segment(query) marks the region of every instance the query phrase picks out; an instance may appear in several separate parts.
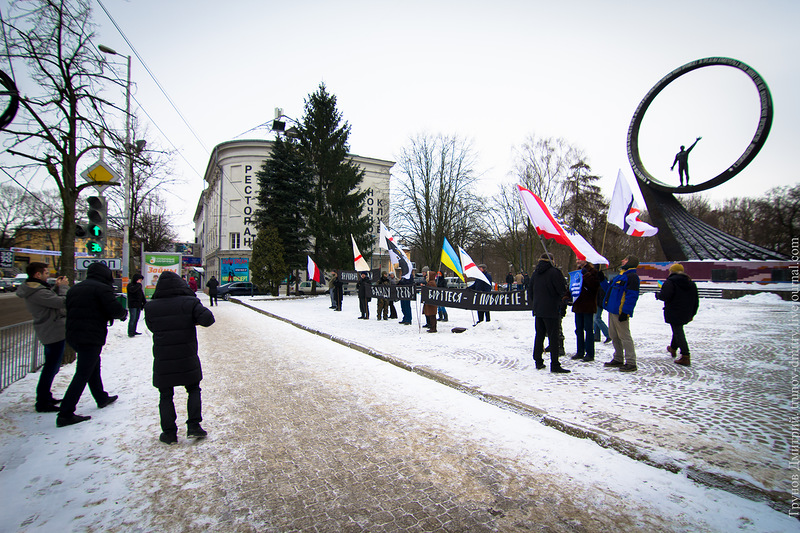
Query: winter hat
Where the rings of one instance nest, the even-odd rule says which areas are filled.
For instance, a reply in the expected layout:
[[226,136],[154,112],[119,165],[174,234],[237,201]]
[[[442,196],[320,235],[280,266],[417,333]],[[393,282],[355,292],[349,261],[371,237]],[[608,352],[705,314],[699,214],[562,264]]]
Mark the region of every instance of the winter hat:
[[627,258],[627,263],[624,267],[629,269],[636,268],[639,264],[639,260],[637,256],[633,255],[628,255]]
[[669,268],[669,272],[672,273],[684,273],[684,267],[679,263],[674,263],[676,264],[672,264]]

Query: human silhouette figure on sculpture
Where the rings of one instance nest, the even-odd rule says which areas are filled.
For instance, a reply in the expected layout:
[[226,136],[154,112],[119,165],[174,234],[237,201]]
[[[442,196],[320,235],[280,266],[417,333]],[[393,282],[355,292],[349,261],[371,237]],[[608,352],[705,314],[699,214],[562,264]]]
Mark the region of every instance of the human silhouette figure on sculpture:
[[688,157],[690,152],[702,137],[698,137],[692,145],[687,149],[681,144],[680,150],[676,155],[670,170],[674,170],[675,164],[678,164],[679,177],[680,181],[680,186],[684,186],[684,174],[686,181],[686,186],[689,186],[689,180]]

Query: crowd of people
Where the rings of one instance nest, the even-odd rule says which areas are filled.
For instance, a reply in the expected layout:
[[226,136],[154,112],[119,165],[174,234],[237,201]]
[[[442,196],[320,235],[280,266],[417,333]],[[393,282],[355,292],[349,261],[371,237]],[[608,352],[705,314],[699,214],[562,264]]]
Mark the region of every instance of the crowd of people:
[[[177,442],[176,414],[173,400],[174,386],[184,386],[188,394],[187,438],[202,438],[208,434],[202,427],[200,384],[202,377],[196,334],[196,325],[209,326],[215,322],[212,312],[204,307],[187,281],[173,272],[165,272],[160,275],[151,299],[145,303],[141,274],[135,274],[128,285],[127,309],[117,298],[112,271],[104,263],[96,262],[89,266],[85,280],[70,287],[67,277],[58,277],[53,288],[47,282],[48,264],[33,262],[26,267],[27,278],[17,291],[33,318],[34,331],[45,348],[45,359],[37,386],[35,408],[36,412],[57,412],[55,423],[60,428],[91,420],[91,415],[76,414],[77,405],[87,386],[98,408],[103,410],[119,398],[105,391],[101,371],[101,354],[107,338],[108,328],[115,320],[128,321],[128,337],[135,337],[139,315],[144,310],[145,324],[153,334],[153,385],[160,392],[159,409],[161,428],[160,440],[168,445]],[[54,398],[51,390],[53,381],[60,368],[67,345],[76,352],[75,373],[62,399]]]

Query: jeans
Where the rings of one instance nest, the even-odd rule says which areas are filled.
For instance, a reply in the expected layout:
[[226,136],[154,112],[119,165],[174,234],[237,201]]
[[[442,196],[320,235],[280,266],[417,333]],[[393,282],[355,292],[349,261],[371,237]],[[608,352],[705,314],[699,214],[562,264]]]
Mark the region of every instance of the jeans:
[[401,300],[400,302],[402,317],[402,323],[412,324],[412,319],[411,300]]
[[600,341],[600,333],[602,332],[607,339],[609,336],[609,331],[608,327],[603,320],[602,316],[603,308],[598,306],[598,308],[594,316],[594,332],[595,340]]
[[[159,405],[160,422],[162,431],[166,433],[177,433],[177,428],[176,422],[177,416],[173,400],[174,392],[174,387],[159,387],[160,398]],[[185,386],[188,395],[187,404],[187,426],[198,425],[202,421],[201,410],[201,389],[198,383]]]
[[577,342],[577,351],[576,355],[584,355],[589,358],[594,358],[594,350],[593,313],[575,313],[575,319]]
[[93,345],[78,345],[74,347],[77,353],[75,373],[61,403],[59,417],[69,417],[74,414],[76,406],[87,384],[94,399],[99,404],[110,397],[104,389],[101,376],[101,361],[100,354],[103,346]]
[[44,345],[44,353],[45,359],[44,364],[41,370],[40,377],[36,391],[36,407],[46,407],[53,403],[54,399],[51,390],[52,383],[56,374],[59,372],[64,353],[65,345],[65,339],[57,342]]
[[128,327],[128,336],[132,338],[136,332],[138,322],[141,312],[141,308],[129,308]]

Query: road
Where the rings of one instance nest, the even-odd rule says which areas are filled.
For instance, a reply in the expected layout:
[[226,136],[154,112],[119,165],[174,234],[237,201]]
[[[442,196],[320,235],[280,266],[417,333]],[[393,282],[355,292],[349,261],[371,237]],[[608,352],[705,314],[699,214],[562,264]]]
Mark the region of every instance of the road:
[[28,312],[23,300],[17,297],[15,293],[0,293],[0,327],[4,327],[32,320],[32,315]]

